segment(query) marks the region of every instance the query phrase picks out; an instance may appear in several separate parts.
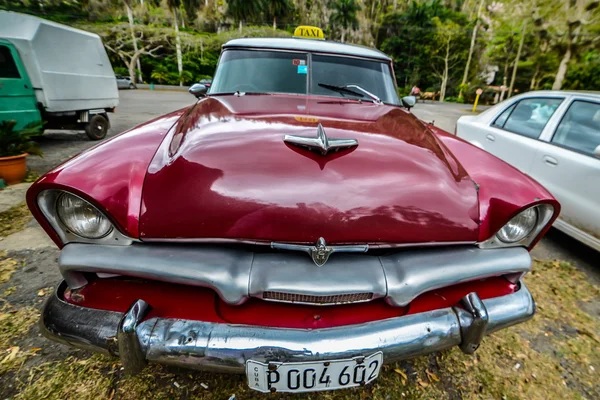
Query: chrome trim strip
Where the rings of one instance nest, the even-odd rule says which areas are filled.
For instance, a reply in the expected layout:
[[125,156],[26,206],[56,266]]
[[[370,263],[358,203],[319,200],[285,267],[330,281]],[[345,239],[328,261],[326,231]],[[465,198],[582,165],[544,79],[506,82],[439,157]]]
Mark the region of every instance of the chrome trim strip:
[[[147,361],[219,372],[244,373],[246,361],[250,359],[260,362],[289,362],[342,359],[368,355],[376,351],[382,351],[386,363],[430,353],[465,343],[464,332],[470,328],[479,317],[461,308],[454,307],[361,324],[316,330],[277,328],[184,320],[152,318],[137,325],[136,331],[142,353]],[[67,286],[63,283],[43,307],[41,323],[42,333],[48,338],[82,348],[95,350],[115,355],[115,338],[123,313],[85,308],[64,302],[60,297]],[[532,317],[535,311],[535,304],[527,288],[522,283],[517,293],[481,301],[488,317],[488,329],[476,331],[487,334],[524,321]],[[121,350],[120,358],[130,359],[130,355]],[[469,295],[473,304],[478,303],[478,297]]]
[[408,249],[381,256],[362,254],[338,253],[332,255],[325,266],[317,267],[306,255],[299,253],[280,253],[254,252],[226,247],[203,245],[198,246],[134,244],[127,246],[109,246],[71,243],[64,247],[59,258],[60,272],[71,289],[80,288],[88,284],[83,272],[116,274],[195,286],[208,287],[216,291],[223,300],[230,304],[241,304],[250,297],[262,297],[263,292],[270,291],[319,296],[371,292],[374,299],[384,297],[393,306],[405,306],[420,294],[431,290],[481,278],[527,272],[531,270],[531,258],[526,249],[520,247],[496,249],[480,249],[475,246],[448,247],[432,249]]
[[[146,243],[159,243],[208,244],[244,244],[258,246],[271,246],[272,241],[268,240],[233,239],[227,238],[145,238],[139,242]],[[477,241],[449,241],[447,242],[428,242],[406,243],[366,243],[369,247],[369,249],[395,249],[408,248],[431,247],[457,246],[470,245],[476,245]]]

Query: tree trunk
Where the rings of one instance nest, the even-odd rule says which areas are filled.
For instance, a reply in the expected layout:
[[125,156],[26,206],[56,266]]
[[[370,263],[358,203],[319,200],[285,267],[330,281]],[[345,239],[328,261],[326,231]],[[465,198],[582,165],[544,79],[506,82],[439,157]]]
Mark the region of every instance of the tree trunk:
[[507,83],[507,79],[509,63],[508,59],[506,60],[504,71],[503,84],[501,90],[501,92],[499,102],[503,101],[505,93]]
[[129,72],[130,78],[133,82],[135,79],[135,68],[143,51],[144,50],[136,50],[132,56],[131,57],[129,61],[128,61],[123,57],[125,56],[121,56],[122,59],[125,63],[127,67]]
[[552,90],[561,90],[562,86],[567,74],[568,70],[568,65],[572,56],[573,46],[574,42],[576,42],[579,34],[579,26],[573,35],[570,28],[568,32],[568,37],[567,48],[560,63],[552,88]]
[[180,79],[180,86],[183,86],[182,74],[183,70],[182,65],[182,60],[181,39],[179,33],[179,29],[177,15],[177,10],[175,9],[173,10],[174,18],[174,24],[176,44],[176,54],[178,70],[179,75]]
[[345,41],[345,30],[346,29],[342,28],[341,41],[343,44]]
[[568,68],[568,64],[571,58],[571,48],[570,44],[569,44],[565,53],[559,65],[552,88],[552,90],[561,90]]
[[[138,52],[137,38],[136,38],[134,30],[134,22],[132,10],[130,6],[127,2],[124,2],[126,8],[129,24],[131,34],[133,43],[134,53]],[[138,79],[136,82],[135,76],[135,72],[132,76],[130,72],[130,78],[135,85],[138,82],[142,83],[141,67],[141,63],[139,57],[137,59]]]
[[273,19],[273,30],[276,30],[277,28],[276,16],[274,16]]
[[446,52],[444,60],[444,69],[441,86],[440,91],[440,96],[439,101],[442,102],[444,101],[445,97],[446,90],[449,73],[449,67],[450,45],[450,40],[448,40],[447,43],[446,48]]
[[536,63],[536,68],[533,76],[532,77],[530,85],[530,90],[534,90],[536,87],[536,83],[537,77],[539,73],[539,63]]
[[463,95],[462,91],[464,86],[467,82],[471,60],[473,55],[476,39],[477,31],[479,27],[481,14],[483,5],[485,0],[480,0],[478,9],[477,18],[475,25],[473,29],[469,51],[467,61],[464,72],[459,93],[459,99]]
[[239,22],[239,32],[241,35],[242,31],[243,24],[241,19]]
[[508,94],[507,98],[510,98],[512,95],[518,67],[518,62],[519,62],[522,49],[524,42],[525,33],[526,31],[527,21],[526,19],[523,23],[521,36],[517,53],[514,63]]

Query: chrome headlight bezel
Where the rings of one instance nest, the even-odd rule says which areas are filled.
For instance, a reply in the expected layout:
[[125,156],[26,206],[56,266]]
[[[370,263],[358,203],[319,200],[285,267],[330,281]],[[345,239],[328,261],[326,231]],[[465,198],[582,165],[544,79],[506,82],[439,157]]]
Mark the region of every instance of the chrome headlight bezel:
[[[522,210],[512,218],[489,239],[477,244],[481,248],[518,247],[516,246],[527,247],[537,238],[541,231],[545,228],[552,218],[555,211],[553,206],[549,204],[538,204]],[[536,214],[536,223],[529,233],[517,240],[513,241],[504,241],[499,235],[501,231],[517,217],[528,210],[533,210]]]
[[[109,218],[91,202],[71,192],[64,190],[49,189],[43,191],[38,195],[37,200],[38,205],[42,213],[59,237],[63,244],[72,243],[88,243],[118,245],[130,245],[134,240],[124,235],[117,229]],[[87,203],[92,207],[110,223],[111,227],[107,233],[100,237],[94,238],[82,236],[72,231],[61,219],[58,214],[58,201],[62,194],[73,196]]]

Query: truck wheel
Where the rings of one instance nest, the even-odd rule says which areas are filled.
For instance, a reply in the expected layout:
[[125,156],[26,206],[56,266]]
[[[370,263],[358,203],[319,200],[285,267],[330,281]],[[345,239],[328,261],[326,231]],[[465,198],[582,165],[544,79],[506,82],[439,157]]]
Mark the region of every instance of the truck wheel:
[[89,123],[85,127],[85,131],[88,137],[92,140],[99,140],[103,139],[106,135],[108,130],[109,124],[108,120],[104,116],[97,114],[91,117]]

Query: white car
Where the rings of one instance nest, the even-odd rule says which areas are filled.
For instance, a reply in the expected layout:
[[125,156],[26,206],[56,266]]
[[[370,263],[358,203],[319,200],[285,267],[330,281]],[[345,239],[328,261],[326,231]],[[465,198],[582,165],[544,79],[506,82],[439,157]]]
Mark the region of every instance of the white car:
[[129,76],[123,76],[117,75],[115,76],[116,80],[118,89],[135,89],[135,86],[131,80]]
[[556,91],[535,91],[516,96],[497,105],[476,116],[462,116],[457,123],[456,134],[460,137],[498,157],[534,178],[548,189],[562,205],[562,212],[553,226],[600,252],[600,94]]

